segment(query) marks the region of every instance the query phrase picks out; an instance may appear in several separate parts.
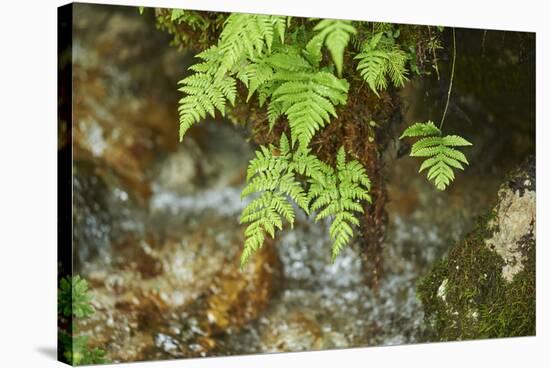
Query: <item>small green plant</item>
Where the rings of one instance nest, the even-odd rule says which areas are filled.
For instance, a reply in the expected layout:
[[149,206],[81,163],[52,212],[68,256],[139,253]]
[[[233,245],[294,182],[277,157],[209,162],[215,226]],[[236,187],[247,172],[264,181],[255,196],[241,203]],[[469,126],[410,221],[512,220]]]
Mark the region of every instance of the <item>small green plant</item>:
[[88,283],[78,275],[72,278],[64,278],[61,280],[58,295],[58,303],[59,313],[67,317],[73,316],[77,318],[84,318],[88,317],[94,313],[94,310],[90,303],[91,301],[91,297],[88,292]]
[[453,28],[452,34],[453,36],[453,56],[450,81],[445,108],[441,120],[439,128],[431,121],[420,123],[416,123],[407,128],[400,137],[400,139],[408,137],[421,138],[413,144],[410,155],[412,157],[428,157],[423,162],[418,172],[428,169],[427,176],[428,180],[432,180],[437,189],[442,191],[446,189],[455,178],[453,169],[457,169],[464,170],[464,166],[469,164],[465,154],[455,147],[471,146],[471,143],[459,135],[449,135],[443,136],[441,129],[445,120],[446,115],[449,104],[452,87],[456,57],[456,47],[455,32]]
[[66,277],[61,279],[58,291],[58,314],[61,319],[74,319],[67,325],[72,326],[72,331],[59,330],[59,342],[63,349],[63,356],[68,363],[74,365],[99,364],[108,362],[105,351],[99,348],[89,348],[89,336],[77,335],[78,331],[74,326],[77,319],[81,320],[89,317],[96,312],[91,304],[91,297],[88,284],[86,280],[77,275],[73,277]]
[[450,183],[455,177],[453,169],[465,170],[463,164],[469,164],[465,155],[455,147],[470,146],[470,142],[458,135],[450,135],[442,136],[442,131],[431,121],[423,123],[416,123],[406,129],[401,136],[400,139],[407,137],[421,138],[412,145],[410,157],[427,157],[420,167],[419,172],[428,169],[427,176],[428,180],[432,180],[437,189],[441,190],[445,190]]

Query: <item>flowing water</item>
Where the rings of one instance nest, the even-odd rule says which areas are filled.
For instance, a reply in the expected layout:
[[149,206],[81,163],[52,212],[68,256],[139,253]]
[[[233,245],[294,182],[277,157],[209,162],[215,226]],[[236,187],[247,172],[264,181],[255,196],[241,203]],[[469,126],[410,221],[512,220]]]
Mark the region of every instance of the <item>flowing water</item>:
[[[474,94],[457,88],[447,127],[465,134],[475,132],[472,164],[445,193],[439,192],[417,171],[419,163],[410,157],[395,158],[391,143],[387,155],[392,158],[385,170],[390,201],[387,207],[389,222],[383,249],[383,272],[377,293],[367,287],[357,244],[352,244],[331,264],[327,223],[315,223],[299,211],[294,229],[280,232],[274,244],[266,244],[257,263],[241,273],[237,265],[243,234],[237,219],[246,203],[240,197],[247,163],[255,151],[242,129],[225,122],[205,121],[185,143],[176,146],[175,81],[184,74],[189,58],[170,49],[167,36],[154,30],[151,18],[141,17],[134,9],[114,8],[110,11],[80,4],[75,43],[77,106],[81,112],[75,120],[75,176],[73,182],[75,197],[75,271],[90,280],[97,312],[90,320],[79,323],[79,329],[107,351],[111,360],[124,361],[403,344],[426,341],[422,306],[417,298],[415,285],[433,263],[472,228],[477,217],[489,209],[496,197],[496,190],[506,171],[522,158],[523,151],[517,149],[495,163],[510,146],[490,122],[494,115]],[[432,118],[441,111],[441,98],[431,95],[447,82],[433,78],[424,83],[414,82],[403,93],[404,121]],[[526,151],[533,132],[509,132],[514,145]],[[153,62],[157,68],[155,77],[146,71]],[[465,30],[459,37],[468,39]]]

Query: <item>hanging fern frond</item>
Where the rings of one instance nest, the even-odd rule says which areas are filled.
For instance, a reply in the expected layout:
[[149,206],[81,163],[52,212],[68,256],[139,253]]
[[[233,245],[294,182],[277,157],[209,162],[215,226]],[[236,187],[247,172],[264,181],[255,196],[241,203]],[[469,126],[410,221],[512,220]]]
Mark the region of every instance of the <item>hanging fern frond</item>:
[[455,177],[453,169],[457,169],[464,170],[464,166],[469,164],[465,155],[455,147],[470,146],[472,144],[461,136],[455,135],[442,136],[441,131],[433,122],[429,121],[425,123],[415,123],[404,131],[400,138],[411,137],[423,137],[413,144],[410,157],[428,157],[423,162],[418,172],[429,169],[427,175],[428,180],[433,180],[434,184],[438,190],[445,190]]
[[360,163],[354,160],[347,162],[343,146],[337,153],[336,169],[321,162],[319,166],[319,172],[314,174],[310,180],[311,184],[308,195],[311,202],[310,211],[319,211],[316,217],[316,221],[329,217],[332,217],[329,233],[333,243],[332,248],[332,259],[334,260],[345,246],[349,243],[353,235],[353,226],[358,226],[357,213],[365,212],[359,202],[364,200],[370,203],[372,201],[369,193],[371,184],[365,169]]
[[276,229],[282,230],[284,219],[292,226],[295,218],[294,209],[289,201],[290,199],[307,213],[309,212],[306,193],[295,177],[294,173],[296,165],[292,163],[293,157],[290,144],[287,137],[283,134],[280,140],[279,148],[272,145],[268,148],[262,145],[256,153],[256,157],[250,162],[247,172],[247,185],[240,194],[243,199],[255,193],[259,195],[246,206],[241,215],[240,222],[249,224],[246,229],[244,247],[241,257],[241,266],[246,265],[252,253],[260,248],[263,244],[266,234],[274,238]]
[[265,58],[261,59],[256,59],[255,62],[251,63],[246,66],[237,74],[237,78],[239,78],[245,85],[248,89],[247,102],[248,102],[254,93],[263,85],[272,80],[274,73],[273,67],[269,64]]
[[[304,78],[302,73],[312,71],[311,65],[305,60],[297,54],[296,50],[290,48],[284,52],[282,51],[268,55],[264,55],[251,59],[251,63],[242,68],[236,75],[248,88],[249,92],[246,100],[249,101],[252,96],[260,87],[264,87],[263,91],[268,98],[272,94],[276,86],[280,85],[280,83],[275,85],[268,83],[276,81],[283,81],[296,78],[300,79]],[[260,105],[261,107],[266,99],[260,99]],[[296,72],[296,77],[292,74]]]
[[336,68],[338,75],[341,76],[343,64],[344,51],[348,44],[352,35],[355,35],[357,32],[351,21],[343,20],[325,19],[320,21],[313,29],[318,32],[306,45],[305,54],[308,59],[313,65],[318,66],[322,58],[321,49],[324,44],[329,51]]
[[234,14],[229,15],[226,21],[219,40],[219,46],[224,55],[224,59],[220,73],[224,73],[231,70],[241,60],[246,57],[251,58],[262,54],[265,48],[267,48],[267,53],[271,52],[271,48],[275,37],[279,37],[281,43],[283,43],[286,24],[286,18],[277,16],[248,14]]
[[383,32],[378,32],[369,40],[364,44],[361,52],[354,57],[359,61],[357,68],[363,78],[368,84],[372,91],[378,96],[378,92],[387,88],[389,79],[395,87],[403,87],[408,78],[407,77],[406,64],[408,60],[407,54],[397,46],[393,37],[389,37]]
[[[312,211],[318,211],[314,220],[318,221],[328,217],[333,218],[329,231],[333,243],[332,250],[333,260],[350,241],[353,235],[353,226],[360,225],[356,213],[363,213],[362,201],[372,202],[369,193],[371,184],[365,169],[360,163],[354,160],[346,162],[346,156],[343,147],[338,151],[335,169],[317,158],[310,150],[299,145],[295,148],[283,133],[279,146],[261,147],[256,153],[256,157],[250,162],[247,172],[247,185],[240,194],[244,198],[256,193],[257,197],[246,206],[242,213],[240,221],[248,224],[245,233],[244,249],[241,255],[241,266],[245,266],[251,255],[263,245],[267,234],[273,238],[277,229],[282,230],[284,219],[292,228],[295,218],[295,212],[290,200],[308,214]],[[297,179],[297,175],[307,179],[308,189]]]
[[179,133],[181,142],[184,135],[191,126],[210,115],[214,119],[216,110],[220,112],[222,116],[225,116],[225,108],[228,100],[233,106],[236,96],[236,82],[233,77],[226,75],[219,77],[214,76],[215,68],[222,56],[215,45],[196,56],[204,61],[191,67],[196,73],[178,82],[181,86],[178,90],[186,95],[180,100],[178,109],[179,113],[180,130]]
[[[217,109],[224,117],[227,100],[233,106],[236,96],[236,80],[234,75],[247,85],[249,80],[252,88],[249,97],[262,82],[262,74],[255,74],[260,70],[251,65],[246,69],[233,70],[238,64],[249,59],[261,58],[263,51],[270,52],[275,36],[283,43],[286,24],[286,18],[274,16],[242,14],[231,14],[226,21],[218,43],[196,56],[204,61],[189,67],[196,73],[178,82],[183,86],[178,89],[186,95],[179,102],[180,130],[180,141],[191,126],[203,119],[208,115],[214,117]],[[171,17],[177,20],[187,13],[174,10]],[[264,67],[261,71],[268,71]]]
[[269,98],[268,113],[268,120],[271,128],[280,116],[286,115],[291,129],[291,143],[299,142],[305,149],[316,132],[330,122],[331,117],[337,117],[335,106],[346,104],[349,85],[345,79],[341,79],[326,71],[320,71],[312,66],[295,48],[289,47],[278,52],[255,59],[253,63],[245,67],[239,77],[249,88],[248,100],[256,90],[259,94],[259,102],[261,107]]

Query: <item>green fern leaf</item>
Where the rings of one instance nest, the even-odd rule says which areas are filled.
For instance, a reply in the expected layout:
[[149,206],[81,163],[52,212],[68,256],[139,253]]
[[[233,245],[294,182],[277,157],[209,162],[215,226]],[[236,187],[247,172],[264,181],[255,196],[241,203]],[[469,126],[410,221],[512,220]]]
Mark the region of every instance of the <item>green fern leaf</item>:
[[319,33],[312,38],[308,43],[305,51],[308,58],[314,65],[318,65],[322,58],[321,49],[323,44],[327,47],[331,55],[339,76],[341,76],[343,65],[344,50],[349,42],[352,35],[355,35],[357,32],[351,21],[341,20],[326,19],[320,21],[313,29]]
[[323,163],[318,164],[318,171],[313,174],[310,180],[309,198],[311,202],[310,207],[312,211],[319,211],[316,217],[316,221],[332,216],[332,221],[329,231],[330,236],[333,242],[332,249],[332,259],[334,260],[345,246],[350,242],[353,235],[353,226],[360,225],[356,214],[364,212],[361,201],[371,202],[372,200],[369,194],[371,184],[365,169],[360,163],[354,160],[347,162],[345,152],[342,146],[337,155],[337,163],[335,169]]
[[336,117],[335,105],[346,103],[349,84],[343,79],[339,79],[328,72],[300,73],[288,73],[280,72],[275,74],[274,78],[280,81],[285,81],[273,92],[270,104],[276,104],[274,110],[287,115],[291,131],[292,143],[299,142],[302,147],[307,147],[316,132],[330,122],[330,117]]
[[209,114],[213,119],[215,116],[215,111],[218,110],[224,117],[227,100],[233,105],[236,97],[236,83],[234,78],[227,76],[220,78],[216,78],[212,75],[200,73],[197,73],[180,81],[181,86],[178,90],[187,95],[180,100],[178,109],[180,117],[180,142],[189,128],[194,124],[205,118]]
[[378,92],[387,88],[389,78],[395,87],[403,87],[405,83],[408,79],[406,70],[407,54],[398,47],[392,37],[385,36],[384,32],[377,32],[370,40],[365,43],[361,52],[354,57],[359,61],[357,68],[363,78],[367,83],[373,92],[378,96]]
[[259,195],[246,206],[241,215],[240,222],[248,224],[245,233],[244,249],[241,255],[241,268],[246,265],[251,255],[262,246],[267,234],[273,238],[277,229],[282,231],[283,219],[293,226],[295,216],[294,209],[289,201],[291,200],[308,214],[308,198],[302,186],[295,177],[296,162],[294,162],[290,143],[284,133],[280,140],[279,148],[273,146],[267,147],[261,146],[254,159],[250,162],[247,172],[247,185],[240,194],[244,198],[254,194]]
[[427,176],[428,180],[432,180],[438,190],[445,190],[455,178],[454,169],[464,170],[464,164],[468,165],[468,160],[464,154],[454,147],[470,146],[472,144],[462,137],[455,135],[442,136],[441,131],[433,122],[429,121],[425,123],[416,123],[412,125],[404,131],[400,138],[411,137],[423,137],[414,143],[411,149],[410,157],[427,157],[420,166],[419,173],[428,169]]
[[282,42],[284,38],[284,31],[286,24],[286,18],[275,16],[248,14],[240,14],[234,13],[229,16],[226,21],[222,32],[220,35],[219,46],[224,55],[224,60],[222,66],[218,72],[222,74],[229,71],[243,59],[247,58],[253,58],[262,54],[265,47],[270,53],[273,42],[275,36],[278,35]]
[[[181,86],[178,90],[184,93],[184,97],[179,101],[180,131],[180,141],[191,126],[208,116],[214,117],[217,109],[224,117],[227,101],[233,106],[236,96],[236,76],[249,87],[249,98],[262,84],[271,79],[273,73],[270,68],[259,64],[246,62],[263,56],[264,51],[270,52],[275,38],[284,39],[284,32],[286,24],[286,18],[273,16],[242,14],[231,14],[225,22],[218,44],[197,55],[203,61],[190,67],[194,74],[180,81]],[[171,14],[172,19],[179,19],[187,13],[175,9]],[[244,63],[247,67],[234,70],[236,66]]]
[[435,125],[432,121],[429,121],[424,123],[415,123],[409,127],[404,131],[400,137],[401,140],[405,137],[415,137],[435,135],[440,135],[441,133],[440,129],[437,127]]
[[184,10],[180,9],[172,9],[171,13],[171,17],[170,17],[172,22],[179,22],[184,16]]

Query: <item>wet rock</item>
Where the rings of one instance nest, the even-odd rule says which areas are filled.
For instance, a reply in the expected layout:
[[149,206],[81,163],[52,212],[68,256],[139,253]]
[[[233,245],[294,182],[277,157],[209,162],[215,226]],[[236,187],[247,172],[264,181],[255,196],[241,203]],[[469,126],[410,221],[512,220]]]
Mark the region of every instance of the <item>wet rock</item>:
[[[252,155],[252,147],[243,140],[239,129],[224,122],[217,122],[210,121],[197,125],[192,129],[193,135],[184,139],[174,153],[160,157],[157,161],[153,170],[152,181],[153,191],[157,197],[169,195],[179,197],[193,195],[197,196],[204,187],[219,189],[217,188],[240,186],[244,184],[248,162]],[[176,201],[169,200],[172,205],[179,199],[175,197]],[[153,201],[157,198],[153,197]]]
[[451,249],[448,257],[438,262],[419,285],[419,294],[425,308],[426,318],[432,329],[433,338],[437,340],[457,340],[498,337],[526,336],[535,334],[536,319],[535,274],[535,221],[536,211],[534,158],[530,158],[513,172],[499,190],[497,204],[491,212],[479,221],[476,229]]
[[304,351],[321,349],[323,346],[323,333],[318,321],[298,310],[292,310],[290,314],[283,317],[281,316],[277,319],[285,321],[278,325],[270,325],[264,331],[262,335],[262,341],[267,352]]
[[103,170],[93,163],[86,161],[75,161],[73,167],[73,236],[74,262],[75,272],[79,273],[86,267],[86,263],[91,261],[98,256],[106,256],[113,244],[121,241],[131,234],[139,233],[143,231],[142,223],[143,215],[133,204],[132,199],[127,192],[121,189],[117,177],[107,170]]
[[[158,47],[168,44],[169,39],[155,31],[135,9],[130,7],[122,11],[113,12],[109,7],[100,8],[78,3],[75,8],[73,64],[73,128],[74,158],[92,160],[117,174],[127,189],[137,193],[144,203],[152,191],[149,184],[150,167],[158,156],[175,150],[178,141],[177,130],[177,106],[178,94],[174,84],[185,71],[184,56],[168,47]],[[181,67],[176,71],[167,71],[163,66],[167,57]]]
[[281,274],[280,263],[273,245],[268,243],[260,249],[243,271],[239,270],[238,253],[228,259],[210,281],[208,289],[185,309],[181,316],[180,323],[181,329],[176,338],[181,341],[180,352],[186,356],[224,355],[223,338],[232,336],[240,331],[243,327],[252,322],[264,311],[280,283],[279,278]]
[[[500,255],[503,259],[505,264],[502,270],[502,275],[505,280],[511,282],[515,276],[524,269],[524,264],[527,256],[524,251],[530,240],[535,240],[536,194],[532,182],[534,179],[534,172],[530,175],[524,172],[520,172],[514,176],[514,185],[504,186],[499,192],[499,202],[497,206],[494,210],[494,217],[487,225],[488,231],[492,232],[493,236],[485,241],[486,245]],[[519,186],[515,183],[519,182]]]
[[[201,156],[198,150],[194,152],[182,146],[173,154],[168,156],[157,165],[154,182],[155,190],[160,191],[176,193],[178,195],[188,194],[194,192],[197,186],[197,177],[201,167],[197,163],[197,158]],[[186,146],[189,146],[192,141],[186,140]]]
[[94,336],[93,340],[105,348],[112,360],[119,361],[198,356],[216,353],[219,336],[231,334],[256,319],[267,305],[278,284],[280,265],[277,254],[272,244],[266,244],[242,272],[239,268],[238,259],[242,242],[242,229],[234,227],[227,219],[211,219],[210,226],[205,228],[203,224],[188,227],[179,239],[167,238],[161,243],[149,236],[142,238],[128,238],[126,242],[113,247],[110,261],[102,264],[95,263],[97,269],[85,274],[93,288],[93,299],[97,312],[81,328],[83,332]]
[[255,319],[267,305],[276,288],[281,271],[278,256],[272,244],[265,244],[241,273],[238,267],[238,257],[233,258],[231,262],[217,274],[206,298],[207,309],[206,314],[210,328],[213,333],[225,331],[229,328],[237,328]]
[[[316,309],[307,303],[303,305],[295,305],[291,308],[283,303],[279,304],[268,311],[260,321],[261,341],[262,351],[271,352],[303,351],[349,347],[353,345],[353,341],[359,337],[348,328],[339,329],[330,319],[330,312],[324,308]],[[370,326],[365,326],[359,321],[357,330],[362,330],[360,339],[365,342],[365,336],[374,331]],[[314,293],[298,293],[303,297],[316,298]],[[343,316],[337,316],[340,320]],[[323,301],[318,300],[321,305]]]

